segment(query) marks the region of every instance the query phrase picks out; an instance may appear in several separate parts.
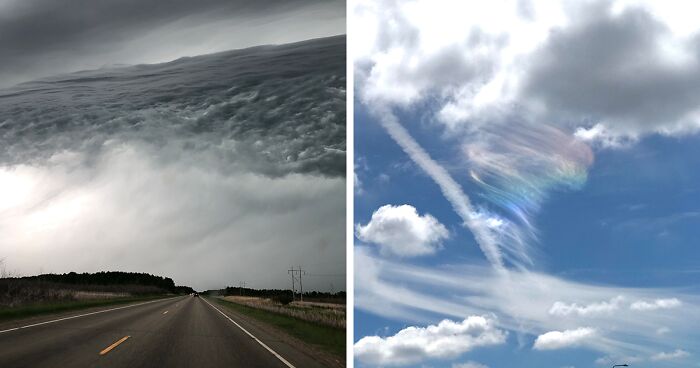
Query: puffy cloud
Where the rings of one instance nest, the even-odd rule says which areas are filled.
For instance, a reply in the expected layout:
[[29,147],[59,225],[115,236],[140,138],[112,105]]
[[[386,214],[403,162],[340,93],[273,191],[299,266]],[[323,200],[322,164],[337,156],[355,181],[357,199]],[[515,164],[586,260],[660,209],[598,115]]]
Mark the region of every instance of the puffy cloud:
[[533,348],[537,350],[552,350],[570,347],[574,347],[582,345],[586,343],[596,335],[596,330],[592,328],[584,327],[572,330],[556,331],[550,331],[538,336],[534,343]]
[[612,133],[604,124],[598,123],[589,128],[583,127],[579,127],[575,130],[574,135],[577,139],[595,146],[606,148],[620,148],[629,146],[637,141],[637,136],[629,133],[623,136]]
[[653,361],[656,361],[673,360],[686,358],[687,357],[691,355],[686,351],[681,349],[676,349],[675,351],[669,352],[662,352],[655,354],[649,358]]
[[507,333],[494,327],[494,322],[489,318],[481,316],[471,316],[461,321],[443,320],[438,324],[425,327],[408,327],[389,337],[369,336],[364,337],[354,344],[354,355],[361,362],[374,365],[405,365],[418,363],[428,359],[446,359],[456,357],[477,347],[504,344]]
[[448,238],[449,234],[448,230],[430,214],[420,215],[414,207],[409,205],[394,206],[385,204],[373,213],[370,222],[365,225],[356,224],[356,235],[361,241],[373,243],[379,246],[382,253],[408,257],[425,255],[434,253],[440,248],[442,240]]
[[666,309],[675,308],[681,306],[682,304],[680,300],[676,298],[672,298],[668,299],[656,299],[650,302],[641,300],[635,302],[630,305],[630,309],[640,311],[651,311],[661,309]]
[[566,316],[574,314],[576,315],[583,316],[592,315],[602,313],[610,313],[618,310],[619,306],[623,299],[620,295],[608,301],[599,302],[583,305],[579,305],[575,303],[569,304],[559,301],[555,302],[549,310],[550,314],[558,316]]

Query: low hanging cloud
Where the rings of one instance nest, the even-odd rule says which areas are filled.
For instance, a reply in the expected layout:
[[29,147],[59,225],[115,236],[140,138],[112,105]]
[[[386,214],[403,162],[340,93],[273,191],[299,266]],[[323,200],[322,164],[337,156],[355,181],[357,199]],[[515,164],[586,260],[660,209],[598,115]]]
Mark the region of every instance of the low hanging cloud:
[[360,362],[372,365],[387,366],[395,366],[415,364],[431,359],[447,359],[457,357],[475,348],[479,347],[504,344],[508,333],[496,328],[494,322],[490,318],[481,316],[471,316],[461,321],[443,320],[439,324],[422,327],[408,327],[389,337],[367,336],[356,342],[353,349],[355,356]]
[[390,205],[385,205],[376,210],[372,215],[370,222],[365,225],[356,224],[356,235],[360,241],[377,244],[383,254],[410,257],[432,254],[441,248],[441,242],[449,237],[449,232],[439,221],[429,214],[419,215],[417,211],[413,206],[407,205],[394,206]]
[[0,92],[0,257],[5,258],[8,268],[27,275],[43,272],[90,272],[108,270],[148,272],[170,277],[178,283],[201,289],[220,288],[244,280],[253,288],[288,288],[288,266],[303,266],[309,274],[303,285],[311,290],[344,289],[345,250],[345,37],[334,37],[280,46],[265,46],[177,60],[170,63],[91,71],[50,77]]
[[572,347],[577,347],[585,344],[596,336],[596,330],[592,328],[584,327],[578,329],[559,331],[550,331],[538,336],[533,346],[533,349],[538,350],[553,350]]

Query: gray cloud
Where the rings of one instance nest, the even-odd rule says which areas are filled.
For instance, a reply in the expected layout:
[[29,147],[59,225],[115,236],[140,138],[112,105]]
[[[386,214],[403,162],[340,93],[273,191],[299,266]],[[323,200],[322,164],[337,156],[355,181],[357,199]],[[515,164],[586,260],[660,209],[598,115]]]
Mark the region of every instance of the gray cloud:
[[136,0],[71,0],[58,2],[49,0],[0,0],[0,49],[2,53],[0,65],[0,87],[42,76],[84,69],[92,69],[106,64],[123,63],[149,63],[166,61],[184,55],[195,55],[267,43],[281,43],[345,33],[344,1],[297,0],[237,1],[217,0],[189,1],[183,0],[158,0],[145,2]]
[[253,287],[287,287],[287,267],[301,264],[311,275],[304,285],[316,289],[344,289],[345,233],[345,38],[341,36],[279,46],[266,46],[183,59],[164,64],[107,69],[58,76],[20,85],[0,93],[0,225],[0,251],[10,266],[23,273],[81,271],[112,269],[152,272],[173,277],[177,282],[201,288],[219,287],[245,280]]
[[613,14],[610,4],[602,2],[580,7],[572,26],[554,30],[540,50],[532,55],[531,67],[524,83],[523,96],[536,97],[556,119],[574,125],[587,121],[602,122],[613,131],[634,134],[683,130],[698,126],[697,116],[691,117],[700,107],[696,96],[700,93],[700,46],[694,38],[684,39],[674,36],[668,26],[656,18],[647,10],[640,7],[627,8],[619,14]]
[[[63,150],[95,152],[103,149],[105,142],[112,140],[137,140],[160,146],[179,144],[185,156],[209,150],[229,159],[232,167],[242,167],[267,175],[281,175],[292,172],[312,172],[336,176],[345,173],[345,115],[344,36],[320,40],[276,47],[264,47],[178,60],[170,63],[84,72],[54,77],[18,86],[0,93],[0,130],[5,146],[0,155],[2,161],[12,164],[47,158]],[[311,58],[319,64],[308,64]]]

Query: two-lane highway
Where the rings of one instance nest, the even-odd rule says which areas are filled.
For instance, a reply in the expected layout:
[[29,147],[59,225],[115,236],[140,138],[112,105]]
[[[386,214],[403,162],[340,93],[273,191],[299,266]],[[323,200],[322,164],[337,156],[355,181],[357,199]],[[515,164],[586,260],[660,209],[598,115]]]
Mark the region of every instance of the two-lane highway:
[[270,341],[266,341],[244,327],[244,322],[236,321],[219,306],[202,299],[186,296],[148,302],[126,307],[111,308],[103,312],[85,315],[77,313],[71,318],[55,321],[51,319],[16,329],[0,329],[0,367],[6,368],[75,367],[228,367],[315,367],[319,364],[308,356],[287,346],[284,351],[278,352]]

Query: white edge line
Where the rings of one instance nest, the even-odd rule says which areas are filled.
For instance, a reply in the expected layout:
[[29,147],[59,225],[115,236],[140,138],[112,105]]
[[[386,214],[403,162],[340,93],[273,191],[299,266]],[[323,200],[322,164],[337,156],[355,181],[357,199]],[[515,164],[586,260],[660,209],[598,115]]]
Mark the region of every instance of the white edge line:
[[290,368],[297,368],[289,362],[280,355],[244,328],[215,306],[208,302],[206,299],[202,298],[203,302],[204,301],[213,308],[235,325],[266,349],[283,363]]
[[169,300],[177,297],[172,297],[174,298],[158,299],[141,303],[118,307],[105,310],[97,311],[84,314],[66,317],[54,320],[37,323],[8,329],[4,330],[0,330],[0,333],[4,333],[19,330],[42,325],[63,321],[96,314],[108,312],[116,310],[128,308],[147,304],[155,302]]

